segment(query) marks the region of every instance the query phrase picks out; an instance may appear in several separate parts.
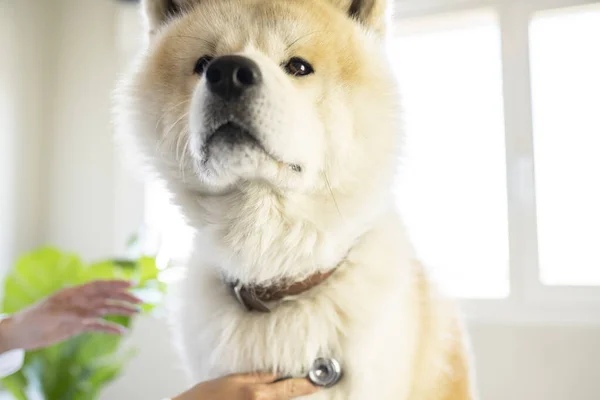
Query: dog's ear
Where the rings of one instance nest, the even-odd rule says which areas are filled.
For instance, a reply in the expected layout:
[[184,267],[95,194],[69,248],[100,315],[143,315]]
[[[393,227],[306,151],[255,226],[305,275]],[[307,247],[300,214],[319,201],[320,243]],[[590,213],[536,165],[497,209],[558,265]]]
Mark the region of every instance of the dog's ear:
[[390,10],[393,0],[331,0],[329,1],[339,8],[342,8],[349,16],[368,29],[382,36],[386,34],[387,19],[391,14]]
[[149,31],[151,35],[170,19],[178,16],[190,9],[193,3],[201,0],[142,0],[142,6],[146,19]]

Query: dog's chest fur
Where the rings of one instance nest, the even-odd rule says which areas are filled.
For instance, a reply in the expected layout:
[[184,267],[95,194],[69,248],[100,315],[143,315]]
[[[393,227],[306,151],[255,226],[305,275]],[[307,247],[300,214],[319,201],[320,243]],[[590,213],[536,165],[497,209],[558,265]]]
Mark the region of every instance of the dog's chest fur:
[[410,264],[411,251],[395,217],[391,215],[374,229],[360,238],[336,272],[322,284],[299,296],[282,301],[268,314],[248,312],[235,300],[214,264],[217,260],[209,255],[202,236],[197,239],[198,245],[189,263],[188,274],[181,287],[181,302],[175,330],[194,381],[218,377],[230,373],[274,370],[284,375],[303,376],[316,357],[334,357],[342,363],[345,373],[344,378],[335,388],[324,391],[312,397],[316,400],[386,398],[402,398],[402,392],[408,391],[412,366],[416,327],[411,320],[411,305],[412,268]]

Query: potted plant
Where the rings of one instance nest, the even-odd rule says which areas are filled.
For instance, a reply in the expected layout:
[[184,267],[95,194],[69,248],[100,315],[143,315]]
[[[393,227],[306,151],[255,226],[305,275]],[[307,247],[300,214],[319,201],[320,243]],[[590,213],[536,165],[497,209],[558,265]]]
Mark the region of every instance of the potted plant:
[[[118,376],[126,363],[135,354],[135,349],[124,345],[124,337],[99,334],[95,333],[82,335],[48,348],[27,353],[23,367],[20,371],[2,380],[3,388],[19,400],[41,399],[46,400],[93,400],[98,398],[103,388]],[[54,248],[44,247],[23,255],[4,279],[4,299],[1,306],[1,313],[8,314],[16,312],[38,301],[64,287],[76,285],[99,279],[123,279],[132,280],[138,284],[131,291],[145,301],[141,314],[151,312],[160,301],[165,291],[165,284],[159,280],[159,272],[154,258],[145,256],[124,260],[108,260],[87,264],[77,255]],[[106,319],[130,327],[135,317],[119,317],[108,317]]]

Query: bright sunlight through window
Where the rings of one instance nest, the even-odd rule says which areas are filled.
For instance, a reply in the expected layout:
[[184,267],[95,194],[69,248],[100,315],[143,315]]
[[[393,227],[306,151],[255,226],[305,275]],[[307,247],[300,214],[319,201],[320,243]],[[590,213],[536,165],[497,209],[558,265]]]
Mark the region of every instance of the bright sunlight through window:
[[600,6],[595,6],[544,12],[535,15],[530,26],[530,37],[535,155],[538,234],[541,279],[544,284],[582,286],[600,284],[600,155]]
[[499,298],[507,296],[509,291],[509,269],[506,176],[501,68],[500,32],[494,13],[486,11],[464,13],[422,18],[398,23],[397,39],[391,49],[394,66],[398,72],[403,100],[406,141],[397,193],[398,201],[421,259],[433,272],[444,289],[452,295],[473,298]]

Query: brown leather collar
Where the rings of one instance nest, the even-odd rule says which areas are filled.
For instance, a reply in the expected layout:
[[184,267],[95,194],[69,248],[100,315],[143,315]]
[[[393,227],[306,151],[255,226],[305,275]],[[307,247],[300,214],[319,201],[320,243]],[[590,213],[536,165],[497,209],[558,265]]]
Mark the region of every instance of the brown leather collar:
[[322,283],[334,273],[335,268],[327,272],[321,273],[315,273],[304,280],[288,284],[279,284],[269,286],[251,285],[243,285],[239,282],[229,283],[235,297],[241,305],[245,307],[248,311],[256,311],[266,313],[271,312],[266,303],[280,300],[286,297],[298,295],[309,290]]

